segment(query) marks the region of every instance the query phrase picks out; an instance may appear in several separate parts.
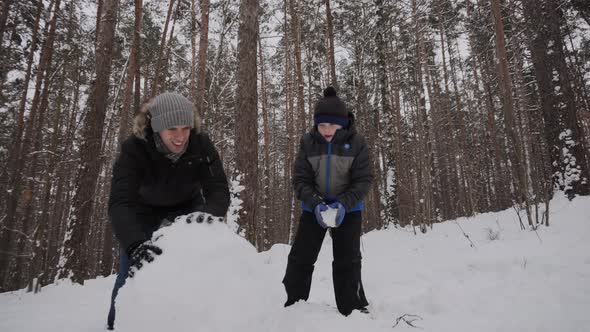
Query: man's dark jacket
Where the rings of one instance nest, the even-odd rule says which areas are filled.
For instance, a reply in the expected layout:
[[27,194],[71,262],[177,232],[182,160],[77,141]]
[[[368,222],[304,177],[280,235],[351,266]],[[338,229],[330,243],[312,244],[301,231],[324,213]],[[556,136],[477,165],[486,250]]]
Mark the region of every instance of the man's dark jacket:
[[163,219],[174,219],[174,217],[196,211],[202,211],[217,216],[225,216],[229,205],[229,191],[227,181],[219,155],[207,134],[191,131],[186,152],[174,163],[156,150],[153,137],[153,132],[148,126],[145,140],[132,136],[123,142],[120,153],[114,165],[108,211],[114,232],[123,249],[127,250],[132,245],[147,240]]
[[356,131],[354,124],[354,117],[349,113],[350,126],[344,129],[337,130],[330,143],[326,142],[318,131],[316,127],[302,137],[299,150],[294,167],[293,185],[297,198],[302,201],[303,209],[312,212],[316,205],[323,201],[328,202],[338,201],[345,206],[347,212],[360,211],[364,205],[362,200],[369,191],[373,179],[366,140]]

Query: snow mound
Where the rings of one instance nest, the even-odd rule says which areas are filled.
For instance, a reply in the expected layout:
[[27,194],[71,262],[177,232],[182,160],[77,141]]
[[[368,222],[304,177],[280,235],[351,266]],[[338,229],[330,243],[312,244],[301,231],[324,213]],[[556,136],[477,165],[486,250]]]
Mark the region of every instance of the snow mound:
[[[264,306],[266,284],[265,280],[258,277],[262,263],[256,254],[255,248],[235,233],[224,223],[202,224],[178,222],[170,226],[159,230],[154,235],[154,243],[162,248],[163,253],[137,273],[136,277],[129,279],[120,292],[117,301],[117,314],[116,329],[135,330],[141,327],[151,331],[161,331],[172,326],[182,327],[191,332],[197,326],[207,326],[208,331],[228,331],[239,328],[250,320],[257,319],[255,309]],[[231,312],[231,320],[226,316]]]
[[[590,321],[587,311],[590,302],[590,197],[578,197],[572,202],[557,195],[551,202],[549,227],[521,230],[518,216],[513,209],[453,220],[434,225],[426,234],[396,227],[370,232],[362,236],[363,280],[371,314],[352,313],[349,317],[342,317],[335,308],[331,271],[332,245],[330,236],[326,236],[315,268],[309,301],[282,308],[286,297],[282,282],[290,246],[276,243],[269,251],[259,253],[227,224],[188,224],[179,222],[158,232],[156,242],[165,252],[143,269],[120,290],[115,330],[136,332],[191,331],[292,332],[417,331],[490,332],[494,331],[587,332]],[[100,332],[105,331],[106,319],[114,279],[113,275],[86,281],[84,286],[62,281],[46,287],[37,295],[20,291],[0,294],[0,331],[5,332]],[[402,321],[392,328],[401,317],[411,320],[417,329]],[[490,230],[500,235],[492,238]]]

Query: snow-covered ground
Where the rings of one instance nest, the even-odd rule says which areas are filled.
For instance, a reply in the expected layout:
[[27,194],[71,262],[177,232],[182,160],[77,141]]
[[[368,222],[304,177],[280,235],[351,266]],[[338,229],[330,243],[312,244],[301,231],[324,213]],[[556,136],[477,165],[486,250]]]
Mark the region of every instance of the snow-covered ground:
[[[405,315],[406,320],[425,331],[581,331],[590,330],[590,198],[578,198],[571,202],[557,197],[551,204],[551,227],[521,231],[514,210],[490,213],[438,224],[426,234],[415,235],[408,229],[391,229],[371,232],[363,236],[363,275],[365,290],[370,303],[370,314],[354,313],[346,318],[336,311],[331,280],[331,242],[327,236],[317,264],[310,298],[307,303],[298,303],[286,309],[282,307],[285,297],[281,282],[290,246],[276,245],[270,251],[259,253],[224,224],[177,224],[164,229],[158,242],[164,249],[164,254],[144,269],[122,289],[119,298],[116,331],[239,331],[243,332],[286,331],[386,331],[415,329],[402,320],[393,328],[397,318]],[[44,288],[41,293],[34,295],[22,291],[0,294],[0,332],[30,331],[61,332],[104,331],[111,288],[114,280],[112,276],[88,281],[83,287],[64,282]],[[499,238],[491,241],[489,233],[497,233]],[[475,246],[464,236],[462,228]]]

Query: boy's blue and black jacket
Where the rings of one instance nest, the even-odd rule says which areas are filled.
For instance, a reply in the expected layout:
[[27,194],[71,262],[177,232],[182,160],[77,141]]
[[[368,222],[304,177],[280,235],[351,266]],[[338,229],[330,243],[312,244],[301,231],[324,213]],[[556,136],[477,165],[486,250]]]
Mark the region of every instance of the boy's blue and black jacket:
[[300,146],[294,166],[293,179],[293,185],[297,199],[301,200],[303,210],[312,212],[317,204],[324,202],[330,203],[336,200],[345,206],[347,212],[363,210],[364,205],[362,200],[369,191],[373,179],[367,144],[364,138],[355,130],[353,114],[349,114],[350,124],[348,128],[337,130],[335,135],[328,144],[315,127],[303,136],[300,142]]

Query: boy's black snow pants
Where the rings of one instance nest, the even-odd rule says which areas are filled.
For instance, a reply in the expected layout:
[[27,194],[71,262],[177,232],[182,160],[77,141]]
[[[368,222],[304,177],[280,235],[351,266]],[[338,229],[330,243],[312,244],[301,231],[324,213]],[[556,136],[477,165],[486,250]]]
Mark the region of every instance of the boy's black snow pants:
[[[360,241],[362,221],[361,211],[347,213],[340,227],[332,229],[333,251],[333,257],[332,272],[336,303],[340,314],[349,315],[353,310],[363,308],[368,305],[361,279],[361,262]],[[314,214],[303,210],[296,236],[288,258],[286,273],[283,282],[288,298],[284,306],[289,306],[299,300],[308,300],[314,267],[326,232],[316,221]]]

